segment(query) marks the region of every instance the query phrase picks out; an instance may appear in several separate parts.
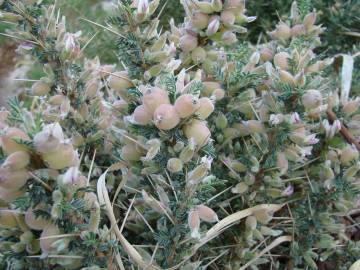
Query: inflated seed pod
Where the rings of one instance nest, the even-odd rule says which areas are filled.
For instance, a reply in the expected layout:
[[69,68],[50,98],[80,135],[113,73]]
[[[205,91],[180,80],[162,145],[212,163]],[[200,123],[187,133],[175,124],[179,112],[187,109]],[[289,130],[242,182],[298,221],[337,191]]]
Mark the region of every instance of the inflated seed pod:
[[140,125],[147,125],[151,123],[152,118],[152,114],[148,111],[144,105],[138,105],[134,111],[133,116],[135,122]]
[[203,82],[203,89],[201,93],[203,94],[201,95],[207,96],[211,96],[214,90],[217,89],[221,88],[221,84],[217,82],[208,81],[204,81],[206,82]]
[[175,173],[182,171],[183,167],[183,163],[181,159],[177,158],[170,158],[167,163],[167,168],[170,172]]
[[252,230],[256,229],[257,223],[257,219],[253,216],[248,216],[245,221],[245,224],[248,229]]
[[189,34],[185,34],[180,38],[179,42],[181,50],[187,53],[192,51],[193,50],[198,46],[198,42],[197,37]]
[[51,89],[49,84],[45,82],[41,81],[36,81],[32,86],[31,91],[32,95],[37,96],[41,96],[45,95],[49,93]]
[[349,116],[357,112],[360,107],[360,98],[356,98],[358,99],[351,100],[347,102],[346,103],[342,108],[342,110],[345,114]]
[[120,72],[116,72],[110,75],[108,79],[108,83],[109,87],[113,89],[119,93],[121,97],[122,96],[126,96],[127,93],[126,90],[134,86],[126,71],[118,71]]
[[200,220],[198,212],[196,210],[192,210],[189,212],[188,219],[188,224],[191,231],[191,235],[193,238],[197,238],[201,235],[199,235],[200,224]]
[[42,154],[42,158],[46,163],[49,168],[54,169],[63,169],[67,167],[75,166],[77,162],[77,155],[74,149],[72,144],[65,143],[61,143],[59,146],[55,151]]
[[352,161],[358,160],[359,158],[359,152],[356,148],[356,147],[352,145],[348,145],[343,149],[341,151],[340,158],[341,164],[346,165],[350,165]]
[[254,212],[253,214],[257,221],[261,223],[262,224],[267,224],[271,221],[273,217],[273,212],[271,211],[269,211],[262,209]]
[[265,47],[260,50],[260,57],[261,61],[266,62],[271,60],[272,59],[274,55],[273,51],[269,48]]
[[204,120],[209,117],[214,110],[215,108],[213,103],[211,99],[206,97],[203,97],[198,100],[199,104],[199,108],[197,109],[196,114],[199,118]]
[[222,129],[221,130],[226,128],[228,123],[226,116],[222,113],[219,113],[215,119],[215,124],[218,129]]
[[121,156],[124,160],[129,161],[137,161],[141,159],[142,153],[138,151],[135,144],[131,143],[132,144],[128,144],[122,147],[121,152]]
[[23,196],[25,192],[24,190],[20,189],[14,189],[16,190],[11,189],[7,189],[0,187],[0,200],[4,201],[5,202],[11,202],[17,198]]
[[198,213],[200,219],[206,222],[212,222],[210,223],[218,222],[219,220],[217,214],[210,208],[204,205],[197,205],[195,208]]
[[41,204],[41,205],[36,206],[35,209],[31,208],[31,207],[27,209],[27,210],[25,213],[25,222],[31,229],[36,230],[42,230],[49,225],[50,221],[40,216],[41,217],[36,217],[34,213],[34,210],[42,209],[43,211],[45,208],[45,206]]
[[216,89],[213,92],[211,97],[214,98],[216,99],[214,100],[220,100],[224,98],[225,94],[225,90],[220,88]]
[[303,24],[306,30],[310,30],[314,25],[316,20],[316,13],[314,12],[312,12],[308,14],[304,17]]
[[234,11],[228,10],[223,10],[221,13],[220,18],[221,22],[225,25],[227,26],[231,26],[234,25],[235,21],[235,16],[233,12]]
[[163,104],[170,104],[170,101],[168,96],[168,92],[158,87],[154,87],[149,89],[144,93],[143,100],[143,104],[150,113],[153,114],[158,107]]
[[30,177],[28,173],[25,169],[13,171],[9,170],[8,168],[0,167],[0,187],[5,189],[16,190],[20,188],[25,185],[25,184]]
[[154,122],[156,127],[162,130],[169,130],[175,127],[179,124],[180,120],[180,118],[174,106],[169,104],[162,104],[155,110],[154,115]]
[[322,96],[321,92],[317,90],[311,89],[312,90],[308,90],[303,94],[302,98],[302,102],[303,106],[307,109],[313,109],[319,107],[322,103]]
[[284,83],[288,84],[293,85],[295,84],[295,80],[294,76],[290,73],[284,70],[280,70],[279,73],[279,78],[282,83]]
[[290,38],[291,36],[291,29],[287,24],[283,23],[280,23],[276,28],[276,30],[271,32],[270,34],[273,38],[277,39],[281,39],[285,40]]
[[296,36],[303,34],[305,32],[305,28],[303,24],[296,24],[298,25],[294,25],[291,29],[291,34],[293,37]]
[[0,228],[11,229],[17,227],[17,222],[16,215],[12,212],[9,210],[5,208],[1,208],[0,211]]
[[176,99],[174,106],[176,110],[176,111],[180,117],[181,118],[185,118],[191,116],[195,111],[199,109],[200,105],[198,98],[190,94],[183,94]]
[[26,167],[30,162],[30,156],[27,152],[23,151],[18,151],[11,154],[7,157],[2,165],[4,167],[8,168],[13,171],[22,169]]
[[100,87],[100,83],[98,79],[97,78],[93,78],[86,83],[85,88],[85,97],[88,98],[93,98],[97,93]]
[[61,233],[58,227],[54,224],[51,223],[47,225],[43,230],[40,237],[40,247],[42,251],[42,253],[48,254],[54,251],[55,251],[55,249],[52,245],[52,244],[60,239],[60,238],[53,237],[55,238],[46,238],[48,237],[60,235]]
[[207,54],[205,50],[201,47],[198,47],[194,49],[191,53],[191,57],[194,63],[197,64],[202,63],[206,58]]
[[196,145],[200,146],[204,145],[210,140],[211,134],[211,133],[205,122],[195,119],[188,124],[184,126],[184,132],[185,136],[189,139],[193,138]]
[[290,55],[288,53],[284,52],[280,52],[274,55],[274,57],[273,62],[274,60],[274,65],[282,70],[288,70],[289,67],[288,60],[290,57]]
[[249,120],[244,122],[245,126],[248,128],[251,133],[261,133],[265,132],[265,128],[262,122],[258,120]]
[[247,192],[249,188],[249,187],[245,182],[241,182],[239,183],[235,186],[235,187],[231,189],[232,193],[239,194],[243,194]]
[[209,18],[210,18],[209,15],[201,12],[194,12],[192,15],[190,22],[192,23],[190,24],[196,28],[196,29],[201,30],[207,27],[208,26]]
[[0,144],[4,153],[7,155],[9,155],[15,152],[20,151],[26,151],[26,147],[16,142],[15,143],[15,139],[30,140],[29,136],[24,132],[21,130],[17,128],[9,128],[5,131],[5,135],[0,136]]
[[237,40],[236,34],[231,31],[225,31],[222,35],[221,39],[224,44],[229,45],[230,45],[236,42]]

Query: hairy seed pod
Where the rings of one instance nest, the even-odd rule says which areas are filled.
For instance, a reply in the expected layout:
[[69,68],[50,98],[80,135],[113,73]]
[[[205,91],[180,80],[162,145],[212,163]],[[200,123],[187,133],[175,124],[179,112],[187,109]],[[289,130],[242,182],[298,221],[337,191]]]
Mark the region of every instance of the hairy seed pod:
[[27,210],[25,213],[25,222],[31,229],[36,230],[42,230],[49,225],[50,221],[40,216],[41,217],[36,217],[34,213],[34,210],[38,210],[39,209],[44,210],[44,205],[39,205],[34,209],[30,207]]
[[288,161],[284,153],[282,152],[278,152],[280,153],[277,153],[276,165],[280,170],[281,175],[286,174],[289,166]]
[[211,133],[205,122],[198,120],[194,119],[188,124],[184,126],[184,132],[185,136],[189,139],[193,138],[196,144],[196,145],[201,146],[206,144],[209,140],[211,136]]
[[89,222],[89,231],[94,232],[95,232],[98,230],[100,221],[100,215],[101,211],[99,203],[96,201],[95,201],[91,210],[91,212]]
[[51,89],[49,84],[45,82],[41,81],[36,81],[32,86],[31,91],[32,95],[37,96],[41,96],[45,95],[49,93]]
[[179,124],[180,120],[180,118],[174,106],[169,104],[162,104],[155,110],[154,114],[154,118],[155,126],[162,130],[169,130],[173,128]]
[[274,55],[273,51],[269,48],[265,47],[266,48],[262,48],[260,52],[260,60],[264,62],[270,61],[272,59]]
[[346,165],[350,165],[352,161],[360,159],[359,158],[359,152],[356,148],[356,147],[352,145],[348,145],[343,149],[341,151],[340,158],[341,164]]
[[288,70],[289,67],[288,60],[290,57],[288,53],[284,52],[280,52],[274,55],[274,57],[273,62],[274,60],[274,65],[282,70]]
[[197,238],[201,235],[199,235],[200,224],[200,220],[198,212],[196,210],[192,210],[189,212],[188,219],[188,224],[191,231],[191,235],[193,238]]
[[215,89],[217,89],[222,88],[220,83],[216,82],[209,81],[205,81],[204,83],[203,81],[203,86],[202,95],[207,96],[211,96],[211,95]]
[[276,38],[277,39],[282,39],[286,40],[290,38],[291,36],[291,29],[287,24],[283,23],[281,23],[281,24],[277,26],[275,31],[273,33],[272,31],[272,36]]
[[322,95],[320,91],[311,89],[312,90],[308,90],[303,94],[302,99],[303,106],[307,109],[313,109],[319,107],[322,103]]
[[26,167],[30,162],[30,156],[27,152],[23,151],[18,151],[9,155],[5,160],[2,166],[5,167],[6,167],[13,171],[22,169]]
[[73,148],[72,144],[62,143],[57,150],[53,152],[45,153],[42,155],[43,159],[47,164],[48,167],[52,169],[63,169],[67,167],[75,166],[77,161],[77,157],[76,153]]
[[42,132],[37,133],[34,138],[34,144],[37,151],[37,152],[42,153],[47,153],[52,152],[57,150],[60,144],[60,140],[55,136],[51,133],[46,131],[40,131]]
[[263,133],[265,132],[265,128],[262,122],[258,120],[249,120],[244,122],[245,126],[248,128],[251,133]]
[[15,142],[15,139],[30,140],[30,139],[27,134],[21,130],[17,128],[10,128],[6,130],[4,135],[0,136],[0,144],[4,153],[7,155],[9,155],[15,152],[20,151],[26,151],[26,147],[22,145]]
[[228,124],[228,121],[226,117],[223,113],[219,113],[216,118],[215,120],[215,124],[217,128],[221,130],[226,128]]
[[305,32],[305,28],[303,24],[296,24],[298,25],[294,25],[291,29],[291,34],[293,37],[303,34]]
[[136,147],[135,144],[131,143],[132,144],[128,144],[122,147],[121,151],[121,155],[122,159],[123,159],[127,161],[137,161],[141,159],[142,153],[139,152]]
[[314,25],[316,20],[316,13],[314,12],[312,12],[308,14],[304,17],[303,24],[306,30],[310,30]]
[[205,50],[201,47],[198,47],[194,49],[191,53],[191,57],[194,63],[197,64],[202,63],[206,58],[207,54]]
[[245,221],[245,224],[247,228],[251,230],[255,230],[257,225],[257,219],[253,216],[248,216]]
[[113,89],[119,93],[121,97],[122,96],[126,96],[127,93],[126,90],[134,86],[126,71],[118,71],[120,72],[116,72],[110,75],[108,81],[109,87]]
[[176,99],[174,106],[180,118],[185,118],[191,116],[200,106],[200,102],[199,104],[198,98],[190,94],[184,94],[182,95]]
[[357,112],[360,107],[360,98],[356,98],[358,99],[351,100],[345,103],[346,104],[342,107],[342,111],[348,116],[349,116]]
[[235,17],[234,13],[230,10],[225,10],[221,12],[220,18],[222,23],[227,26],[231,26],[234,25],[235,21]]
[[291,73],[288,72],[284,70],[279,70],[279,77],[281,82],[287,84],[293,85],[295,84],[295,80]]
[[60,95],[55,95],[50,97],[48,103],[51,105],[61,105],[64,101],[66,97],[63,95],[62,95],[58,94]]
[[0,211],[0,228],[7,229],[12,229],[17,227],[17,222],[16,215],[9,210],[7,209],[1,208]]
[[209,18],[211,18],[207,14],[199,12],[195,12],[192,16],[191,19],[191,23],[196,29],[201,30],[207,27],[208,26]]
[[58,227],[54,224],[48,224],[43,230],[40,237],[40,245],[41,249],[44,254],[48,254],[55,250],[53,246],[52,248],[52,244],[61,238],[45,238],[48,237],[60,235],[60,231]]
[[0,187],[0,200],[6,202],[11,202],[16,199],[24,195],[25,193],[26,192],[22,189],[18,190],[20,189],[11,190],[13,189],[7,189]]
[[151,113],[147,111],[146,107],[143,105],[138,105],[134,111],[133,116],[135,122],[140,125],[148,125],[150,122],[151,124],[152,117]]
[[100,83],[98,79],[96,78],[95,78],[88,81],[85,86],[85,97],[88,98],[93,98],[97,93],[100,87]]
[[263,209],[262,210],[258,210],[253,213],[253,214],[257,221],[264,225],[269,223],[272,220],[273,216],[273,215],[272,211],[268,211]]
[[245,182],[241,182],[239,183],[235,186],[235,187],[231,189],[232,193],[239,194],[243,194],[247,192],[249,188],[249,187]]
[[189,34],[186,34],[180,38],[179,42],[181,50],[185,52],[186,53],[188,53],[195,49],[198,45],[198,42],[197,37],[194,36]]
[[204,120],[209,117],[214,110],[215,108],[213,103],[210,98],[205,97],[203,97],[199,99],[199,104],[200,104],[199,108],[196,112],[199,118]]
[[143,100],[143,104],[146,108],[151,114],[152,115],[159,106],[163,104],[170,104],[170,102],[167,91],[157,87],[154,87],[149,89],[144,93]]
[[183,167],[183,163],[181,159],[177,158],[170,158],[167,163],[167,168],[170,172],[175,173],[182,171]]
[[204,205],[197,205],[195,208],[198,213],[200,219],[206,222],[214,223],[219,221],[217,214],[210,208]]
[[11,171],[7,168],[3,167],[0,167],[0,187],[5,189],[16,190],[20,188],[25,185],[25,184],[30,177],[28,173],[24,168],[23,170]]
[[221,39],[224,44],[229,45],[233,44],[237,42],[237,39],[236,34],[231,31],[225,31],[222,35]]

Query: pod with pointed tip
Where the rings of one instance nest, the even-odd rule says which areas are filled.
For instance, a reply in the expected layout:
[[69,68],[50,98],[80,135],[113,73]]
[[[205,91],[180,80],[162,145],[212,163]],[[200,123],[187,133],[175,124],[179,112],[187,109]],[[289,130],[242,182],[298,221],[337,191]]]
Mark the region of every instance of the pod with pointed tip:
[[149,125],[147,124],[151,123],[152,117],[151,113],[148,111],[144,105],[138,105],[134,111],[133,116],[135,122],[140,125]]
[[174,105],[176,110],[178,114],[181,118],[185,118],[191,116],[200,106],[200,104],[198,98],[190,94],[184,94],[179,97],[176,100]]
[[211,135],[211,133],[205,122],[195,119],[188,124],[184,126],[184,132],[185,136],[189,139],[193,138],[196,144],[199,146],[205,145],[210,139]]
[[10,128],[6,130],[4,135],[0,136],[0,144],[2,148],[4,153],[7,155],[9,155],[15,152],[20,151],[26,151],[26,147],[16,142],[15,143],[15,139],[30,140],[29,136],[24,132],[21,130],[17,128]]
[[197,205],[195,208],[198,213],[200,219],[206,222],[214,223],[219,221],[217,214],[210,208],[204,205]]
[[215,108],[213,103],[211,99],[206,97],[203,97],[199,99],[199,103],[200,105],[196,113],[197,114],[199,118],[204,120],[210,116],[214,110]]
[[150,113],[153,114],[158,107],[163,104],[170,104],[170,102],[167,91],[164,90],[158,87],[152,87],[145,92],[142,100],[143,104]]
[[5,160],[2,166],[6,167],[13,171],[22,169],[26,167],[30,162],[30,156],[27,152],[23,151],[18,151],[9,155]]
[[162,104],[155,110],[154,115],[154,122],[156,127],[162,130],[168,130],[172,129],[178,125],[180,121],[180,118],[174,106],[169,104]]

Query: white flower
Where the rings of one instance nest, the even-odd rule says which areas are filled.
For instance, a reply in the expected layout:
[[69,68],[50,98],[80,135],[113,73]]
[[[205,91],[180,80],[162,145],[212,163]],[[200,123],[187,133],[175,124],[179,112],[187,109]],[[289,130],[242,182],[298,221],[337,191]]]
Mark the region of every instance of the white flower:
[[296,112],[295,112],[291,114],[290,119],[290,123],[293,124],[297,124],[301,122],[301,120],[299,114]]
[[291,185],[289,185],[286,189],[282,191],[282,196],[290,196],[292,195],[294,191],[294,187]]
[[316,134],[311,134],[307,136],[306,137],[304,141],[305,144],[309,145],[313,145],[319,142],[319,139],[316,138]]
[[281,123],[283,119],[283,115],[281,114],[271,114],[270,116],[269,123],[272,125],[277,125]]

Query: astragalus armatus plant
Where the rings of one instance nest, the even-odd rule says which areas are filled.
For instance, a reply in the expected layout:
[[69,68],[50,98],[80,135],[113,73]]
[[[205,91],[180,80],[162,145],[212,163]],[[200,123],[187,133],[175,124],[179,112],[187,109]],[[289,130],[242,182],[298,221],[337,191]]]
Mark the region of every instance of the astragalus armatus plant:
[[270,43],[252,45],[240,39],[255,18],[247,15],[243,0],[181,1],[186,15],[182,23],[177,25],[171,20],[168,27],[161,26],[159,20],[163,9],[156,0],[120,1],[114,4],[114,13],[103,25],[84,17],[82,20],[112,34],[117,47],[118,63],[101,64],[101,58],[85,59],[86,47],[97,36],[87,37],[67,31],[66,22],[57,6],[33,1],[5,1],[1,2],[1,18],[18,26],[6,35],[20,41],[18,52],[30,55],[43,66],[45,76],[19,97],[9,100],[8,109],[1,110],[0,225],[0,264],[5,269],[313,269],[329,265],[335,269],[357,269],[356,262],[360,255],[359,245],[353,238],[359,204],[359,178],[360,98],[352,96],[351,75],[354,58],[349,55],[340,55],[330,59],[323,59],[314,53],[324,27],[316,25],[316,12],[303,12],[294,1],[288,21],[280,21],[275,30],[269,30]]

